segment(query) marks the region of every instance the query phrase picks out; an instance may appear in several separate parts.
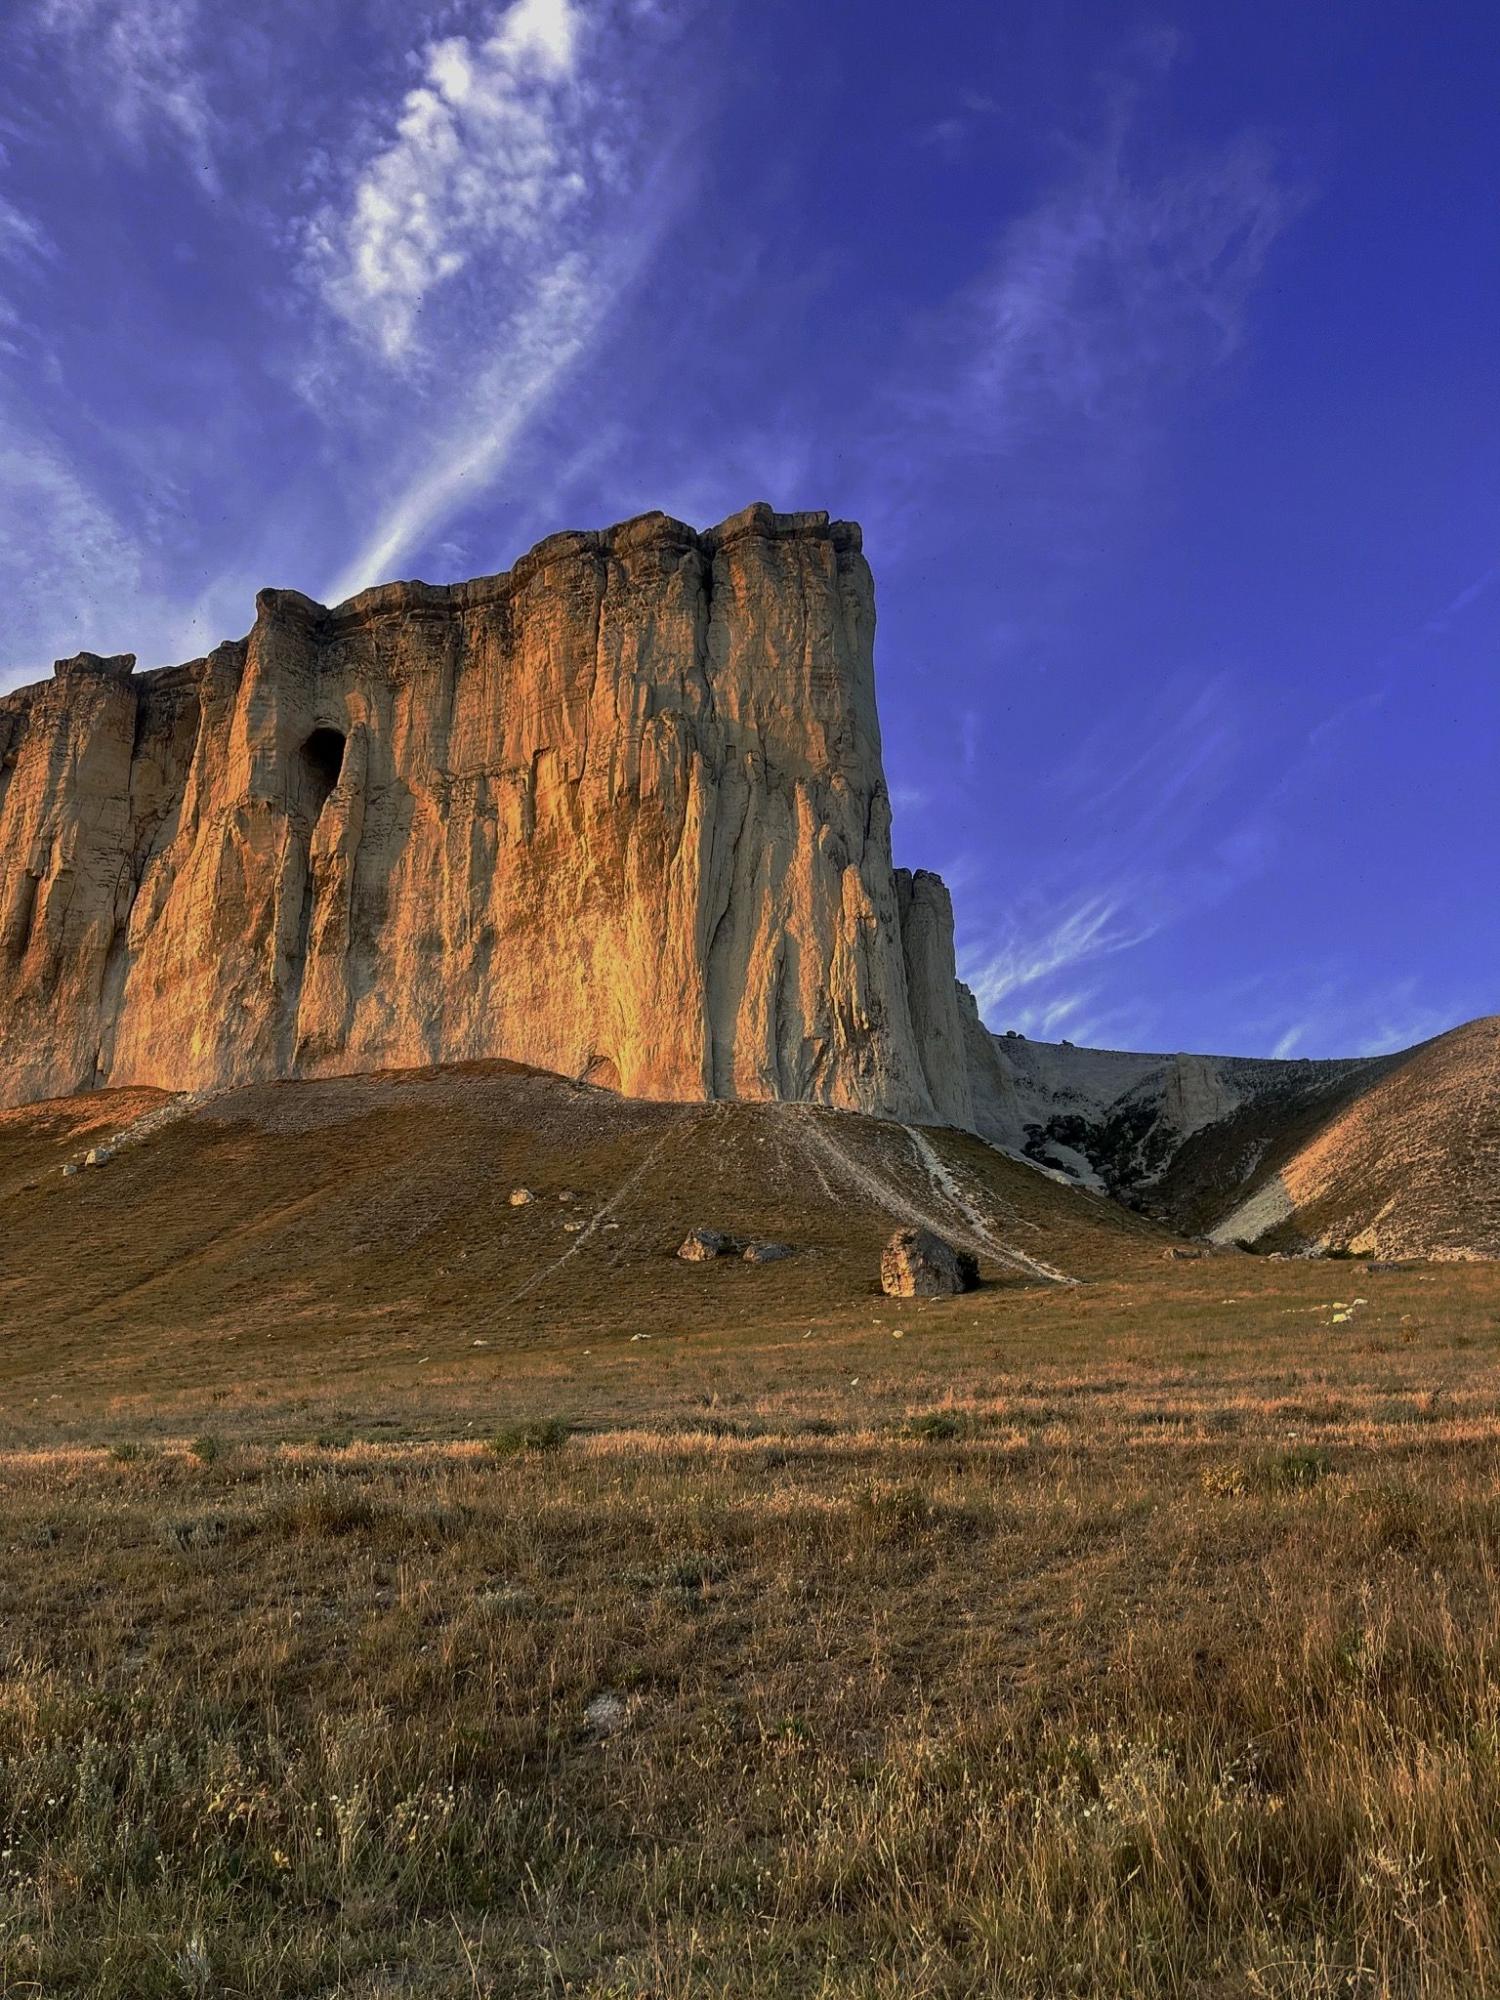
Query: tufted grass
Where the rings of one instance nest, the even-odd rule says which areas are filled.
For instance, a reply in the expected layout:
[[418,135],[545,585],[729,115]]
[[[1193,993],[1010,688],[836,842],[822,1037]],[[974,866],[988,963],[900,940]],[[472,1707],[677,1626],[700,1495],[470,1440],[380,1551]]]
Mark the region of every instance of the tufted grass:
[[609,1431],[498,1459],[481,1445],[238,1446],[210,1463],[177,1442],[144,1459],[93,1449],[14,1454],[3,1463],[5,1667],[0,1686],[0,1993],[122,1995],[892,1995],[1478,1995],[1496,1990],[1500,1913],[1500,1448],[1493,1439],[1333,1439],[1315,1461],[1239,1436],[1161,1445],[917,1428],[914,1435]]
[[237,1377],[233,1349],[194,1348],[187,1385],[173,1386],[174,1351],[102,1331],[92,1390],[51,1394],[38,1348],[0,1412],[0,1996],[582,1996],[582,2000],[930,2000],[1101,1995],[1120,2000],[1479,2000],[1500,1992],[1500,1281],[1492,1267],[1360,1274],[1234,1258],[1069,1289],[998,1289],[937,1305],[870,1297],[721,1335],[637,1322],[474,1352],[467,1338],[332,1374]]

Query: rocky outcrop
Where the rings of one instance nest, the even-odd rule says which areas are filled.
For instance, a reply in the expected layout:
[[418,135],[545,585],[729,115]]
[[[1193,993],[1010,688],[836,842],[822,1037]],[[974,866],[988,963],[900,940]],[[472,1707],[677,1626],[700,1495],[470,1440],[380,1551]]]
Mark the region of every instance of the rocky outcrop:
[[908,1000],[916,1045],[925,1080],[937,1115],[945,1123],[968,1128],[974,1123],[974,1101],[965,1047],[964,1023],[955,971],[954,918],[950,894],[939,876],[927,870],[895,871],[898,914]]
[[964,1022],[953,989],[952,907],[937,877],[893,871],[872,669],[873,593],[857,527],[755,506],[703,535],[662,515],[544,541],[508,573],[450,587],[391,583],[329,610],[292,591],[263,591],[251,635],[184,666],[136,675],[130,656],[61,661],[52,681],[0,698],[0,1106],[110,1083],[197,1089],[261,1079],[508,1057],[648,1098],[797,1098],[913,1119],[971,1122]]
[[930,1298],[954,1296],[975,1289],[979,1283],[978,1261],[971,1252],[956,1249],[928,1228],[905,1227],[894,1232],[882,1251],[880,1271],[881,1290],[888,1296],[906,1298]]

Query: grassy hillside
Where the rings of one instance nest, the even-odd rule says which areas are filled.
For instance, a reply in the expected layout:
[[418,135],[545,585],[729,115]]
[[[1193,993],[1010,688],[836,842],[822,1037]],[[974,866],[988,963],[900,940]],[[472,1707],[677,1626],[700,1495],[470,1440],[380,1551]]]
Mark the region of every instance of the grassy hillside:
[[[100,1100],[47,1108],[3,1128],[0,1367],[0,1995],[301,2000],[703,2000],[951,2000],[968,1995],[1127,2000],[1464,2000],[1500,1990],[1500,1613],[1500,1264],[1379,1269],[1239,1256],[1167,1262],[1162,1236],[965,1140],[794,1112],[634,1106],[493,1066],[477,1072],[278,1087],[196,1107],[123,1106],[161,1121],[102,1170],[62,1180],[61,1164],[115,1125]],[[984,1288],[956,1301],[888,1301],[872,1291],[875,1250],[902,1204],[987,1241]],[[787,1264],[682,1266],[669,1249],[693,1221],[764,1231],[802,1246]],[[1083,1282],[1064,1285],[1007,1262],[1019,1246]]]
[[1500,1016],[1468,1023],[1405,1054],[1363,1090],[1308,1129],[1306,1122],[1289,1130],[1252,1179],[1248,1195],[1214,1229],[1218,1236],[1249,1235],[1266,1248],[1312,1243],[1379,1257],[1500,1256]]
[[[899,1219],[924,1219],[977,1250],[991,1294],[1049,1285],[1048,1271],[1084,1279],[1149,1267],[1169,1238],[1102,1200],[1062,1188],[972,1138],[795,1107],[643,1104],[505,1063],[256,1087],[178,1105],[143,1092],[93,1096],[0,1116],[0,1392],[17,1408],[43,1384],[64,1403],[126,1392],[170,1399],[210,1380],[273,1384],[290,1368],[307,1384],[410,1375],[417,1367],[487,1381],[521,1348],[665,1334],[726,1336],[746,1327],[799,1334],[810,1324],[862,1316],[877,1276],[879,1248]],[[672,1253],[693,1225],[786,1242],[797,1255],[778,1264],[685,1266]],[[128,1134],[108,1166],[65,1179],[61,1167],[117,1128]],[[508,1196],[524,1185],[537,1199],[513,1208]]]

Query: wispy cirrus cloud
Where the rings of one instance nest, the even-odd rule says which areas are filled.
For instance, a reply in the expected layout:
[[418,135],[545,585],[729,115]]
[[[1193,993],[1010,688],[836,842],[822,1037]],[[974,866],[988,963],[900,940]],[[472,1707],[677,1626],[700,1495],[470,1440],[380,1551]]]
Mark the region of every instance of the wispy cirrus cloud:
[[[1144,943],[1160,925],[1137,885],[1122,879],[1100,889],[1085,892],[1060,910],[1019,907],[981,944],[972,944],[960,954],[959,975],[974,992],[982,1014],[988,1015],[1002,1003],[1042,985],[1057,974]],[[1041,1014],[1057,1003],[1054,995],[1041,1004]]]
[[0,541],[0,595],[7,607],[5,629],[6,665],[15,664],[11,675],[0,674],[0,682],[43,672],[54,658],[100,644],[101,627],[118,618],[117,605],[131,605],[131,630],[118,641],[146,653],[174,631],[175,613],[151,591],[145,558],[138,540],[50,437],[0,402],[0,489],[7,523]]
[[0,195],[0,260],[15,262],[53,254],[50,240],[38,221],[6,197]]
[[[1214,670],[1196,679],[1175,674],[1147,700],[1136,694],[1078,738],[1069,754],[1059,751],[1052,791],[1053,824],[1059,835],[1046,871],[1029,885],[1008,877],[998,898],[993,883],[975,881],[966,894],[965,940],[960,969],[987,1014],[1003,1006],[1005,1024],[1040,1033],[1059,1000],[1077,992],[1077,968],[1132,950],[1178,922],[1221,901],[1268,866],[1275,846],[1274,801],[1261,800],[1247,812],[1231,803],[1241,773],[1242,727],[1236,690],[1230,675]],[[1088,1040],[1085,1024],[1075,1021],[1074,1032]]]
[[[927,476],[1000,478],[1022,501],[996,560],[1014,576],[1014,609],[1033,653],[1066,644],[1068,598],[1080,569],[1097,572],[1103,552],[1132,538],[1135,499],[1172,405],[1234,360],[1249,340],[1255,296],[1274,246],[1306,202],[1266,140],[1250,131],[1201,150],[1161,148],[1152,134],[1151,105],[1176,53],[1170,36],[1152,39],[1135,71],[1110,81],[1093,137],[1058,148],[1059,169],[1038,202],[1002,228],[977,274],[924,329],[922,390],[901,405],[939,454],[924,461]],[[1240,704],[1229,668],[1197,665],[1168,674],[1145,700],[1137,679],[1073,737],[1055,743],[1047,806],[1053,835],[1030,882],[1008,875],[1001,890],[980,884],[967,893],[961,971],[996,1024],[1088,1039],[1108,1023],[1145,1025],[1077,978],[1081,969],[1128,952],[1228,896],[1267,867],[1277,839],[1273,802],[1234,800],[1243,775]],[[974,696],[953,705],[957,769],[977,778],[994,764],[987,745],[973,741]]]
[[[573,253],[534,275],[525,301],[502,327],[495,352],[476,366],[461,391],[459,419],[441,427],[437,447],[427,449],[349,560],[340,566],[322,593],[335,602],[390,576],[411,553],[466,506],[479,501],[568,373],[585,355],[633,272],[606,264],[592,267],[581,253]],[[646,245],[636,243],[634,264],[644,261]]]
[[1057,442],[1059,418],[1079,419],[1094,427],[1138,421],[1155,397],[1190,374],[1223,365],[1245,341],[1250,304],[1273,245],[1304,204],[1306,196],[1286,179],[1268,142],[1247,132],[1221,148],[1154,162],[1143,139],[1136,90],[1119,86],[1101,134],[1081,150],[1041,201],[1003,230],[986,266],[929,328],[928,341],[951,358],[944,380],[920,402],[928,416],[946,417],[965,452],[1015,450],[1040,434]]
[[[8,267],[13,277],[34,263],[53,254],[51,242],[38,223],[17,205],[0,194],[0,270]],[[0,355],[12,356],[19,353],[18,340],[25,328],[20,308],[4,288],[0,288]],[[0,162],[5,157],[0,148]]]
[[[340,598],[389,575],[484,497],[647,269],[685,193],[682,175],[672,173],[684,117],[670,105],[657,59],[691,13],[691,4],[650,12],[607,2],[586,10],[574,0],[515,0],[491,15],[486,32],[431,41],[420,52],[422,80],[396,106],[384,135],[309,222],[304,267],[334,318],[390,378],[387,389],[365,372],[358,392],[378,408],[396,398],[405,414],[387,453],[384,503],[325,589]],[[313,398],[336,402],[359,362],[348,353],[323,355]]]
[[1419,976],[1409,975],[1372,983],[1353,977],[1333,960],[1284,966],[1243,983],[1242,987],[1213,996],[1233,1022],[1234,1047],[1247,1054],[1267,1054],[1280,1059],[1376,1056],[1404,1050],[1493,1009],[1493,994],[1471,989],[1453,994],[1443,1004],[1435,1004]]
[[610,132],[601,91],[582,68],[589,27],[574,0],[515,0],[484,37],[449,36],[425,47],[422,83],[407,93],[395,117],[393,134],[360,168],[343,204],[326,207],[309,227],[309,252],[330,305],[392,365],[409,361],[419,347],[421,315],[429,299],[484,259],[526,266],[538,257],[550,263],[563,234],[614,173],[617,135]]
[[[689,188],[680,141],[702,112],[681,47],[699,0],[476,0],[387,13],[373,28],[372,94],[356,100],[328,61],[339,31],[308,22],[285,0],[229,30],[201,0],[25,0],[26,49],[34,63],[52,63],[69,100],[94,109],[117,148],[157,170],[179,162],[252,237],[253,255],[292,250],[293,286],[278,255],[258,365],[301,405],[291,424],[317,423],[307,479],[285,495],[279,514],[318,521],[297,552],[302,586],[340,597],[426,558],[493,497],[496,483],[641,278]],[[252,519],[238,554],[204,584],[187,620],[249,591],[249,564],[283,561]],[[317,107],[317,136],[267,154],[266,105],[278,115]],[[320,509],[311,488],[320,479],[342,497]],[[15,315],[0,297],[0,347]],[[558,463],[577,455],[565,439]]]
[[1426,638],[1439,638],[1445,636],[1456,622],[1500,580],[1500,558],[1485,567],[1484,571],[1461,589],[1426,621],[1422,629],[1422,636]]
[[205,188],[217,189],[218,172],[214,154],[214,117],[208,93],[209,62],[203,44],[204,35],[222,34],[222,25],[204,20],[199,0],[40,0],[32,16],[39,32],[64,51],[73,83],[133,151],[143,154],[163,143],[180,150]]

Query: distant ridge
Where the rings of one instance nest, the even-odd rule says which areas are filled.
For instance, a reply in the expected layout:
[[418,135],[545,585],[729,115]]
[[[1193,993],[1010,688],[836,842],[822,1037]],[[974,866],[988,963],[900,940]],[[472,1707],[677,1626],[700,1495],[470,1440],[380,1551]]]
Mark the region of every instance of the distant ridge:
[[1285,1155],[1266,1159],[1241,1201],[1210,1232],[1221,1242],[1245,1238],[1267,1248],[1294,1248],[1306,1243],[1389,1259],[1500,1257],[1500,1015],[1459,1027],[1396,1058],[1363,1090]]
[[1176,1229],[1266,1250],[1340,1252],[1386,1257],[1500,1256],[1500,1018],[1488,1016],[1398,1054],[1349,1060],[1303,1061],[1105,1051],[995,1036],[1011,1094],[991,1104],[991,1137],[1050,1170],[1120,1199]]

